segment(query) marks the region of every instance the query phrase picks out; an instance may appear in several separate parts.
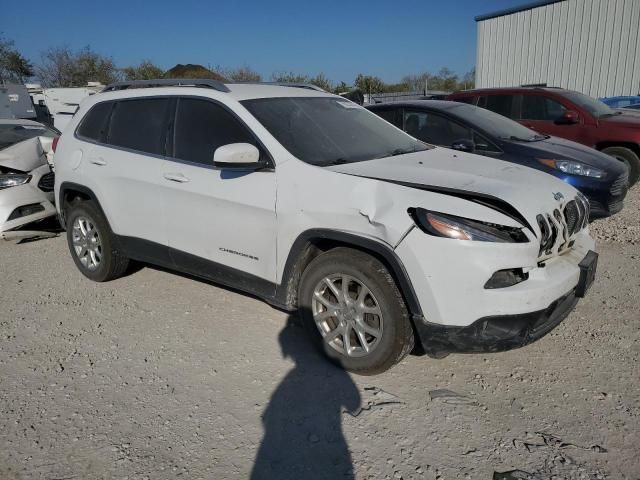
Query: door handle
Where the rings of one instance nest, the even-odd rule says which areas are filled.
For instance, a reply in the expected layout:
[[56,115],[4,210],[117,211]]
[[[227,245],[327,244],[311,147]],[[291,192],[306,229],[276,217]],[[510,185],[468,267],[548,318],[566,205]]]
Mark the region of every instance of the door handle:
[[101,158],[93,158],[89,160],[90,162],[91,163],[98,166],[103,166],[107,165],[106,161]]
[[189,182],[189,178],[180,173],[165,173],[164,176],[165,179],[171,181],[180,183],[184,183]]

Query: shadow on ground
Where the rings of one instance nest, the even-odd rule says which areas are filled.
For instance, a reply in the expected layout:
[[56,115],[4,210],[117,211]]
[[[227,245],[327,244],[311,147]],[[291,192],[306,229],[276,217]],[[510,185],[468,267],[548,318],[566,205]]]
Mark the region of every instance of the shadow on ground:
[[259,448],[250,479],[354,479],[353,466],[350,452],[342,430],[342,416],[357,411],[360,406],[360,396],[356,386],[346,372],[330,363],[312,348],[303,330],[298,324],[295,316],[290,316],[279,336],[279,341],[283,356],[290,358],[295,362],[295,366],[284,378],[275,390],[263,415],[264,435]]

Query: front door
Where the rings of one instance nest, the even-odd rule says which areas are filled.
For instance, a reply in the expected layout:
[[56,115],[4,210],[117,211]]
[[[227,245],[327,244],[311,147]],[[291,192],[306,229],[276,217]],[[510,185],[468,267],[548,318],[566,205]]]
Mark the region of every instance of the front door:
[[[233,171],[213,167],[214,150],[223,145],[242,142],[254,144],[260,151],[261,158],[272,162],[266,151],[249,130],[236,116],[219,103],[203,98],[186,97],[177,99],[172,152],[165,168],[165,213],[171,254],[179,268],[201,275],[214,277],[221,282],[233,285],[245,281],[249,284],[240,286],[253,291],[251,281],[263,285],[265,281],[276,283],[276,177],[273,168],[262,171]],[[261,294],[269,293],[261,290]]]

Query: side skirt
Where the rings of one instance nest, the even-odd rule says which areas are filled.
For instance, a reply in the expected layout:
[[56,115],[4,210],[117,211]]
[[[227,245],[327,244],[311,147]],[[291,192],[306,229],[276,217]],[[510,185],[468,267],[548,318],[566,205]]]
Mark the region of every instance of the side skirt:
[[132,237],[116,236],[118,244],[123,253],[131,259],[158,266],[173,271],[189,275],[247,293],[256,296],[277,307],[286,308],[276,298],[277,284],[234,268],[147,240]]

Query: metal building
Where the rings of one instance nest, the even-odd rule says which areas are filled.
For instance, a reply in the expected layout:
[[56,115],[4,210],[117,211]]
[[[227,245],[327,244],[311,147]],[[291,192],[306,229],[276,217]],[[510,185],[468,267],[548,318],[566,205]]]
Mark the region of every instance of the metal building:
[[544,84],[576,90],[595,97],[640,94],[640,0],[545,0],[506,10],[476,17],[477,27],[476,88],[516,86],[528,84]]

